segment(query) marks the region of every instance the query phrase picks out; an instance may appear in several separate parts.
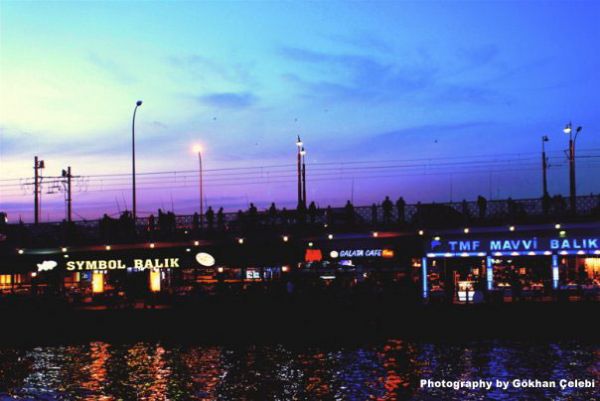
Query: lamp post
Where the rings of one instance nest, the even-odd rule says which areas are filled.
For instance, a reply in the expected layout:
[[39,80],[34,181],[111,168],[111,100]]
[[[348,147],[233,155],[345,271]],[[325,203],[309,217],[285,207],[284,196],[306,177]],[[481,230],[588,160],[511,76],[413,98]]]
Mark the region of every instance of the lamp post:
[[548,136],[542,136],[542,172],[543,184],[542,205],[543,213],[546,214],[548,213],[549,205],[549,196],[547,182],[547,171],[548,163],[547,165],[548,160],[545,151],[545,142],[548,142],[549,140]]
[[304,148],[305,147],[302,147],[300,152],[302,160],[302,177],[301,175],[302,181],[302,203],[304,208],[306,209],[307,204],[306,195],[306,173],[305,158],[306,152]]
[[200,228],[204,227],[203,226],[203,179],[202,156],[202,147],[198,144],[193,146],[193,151],[198,154],[199,168],[199,198],[200,224]]
[[547,162],[548,160],[546,156],[545,149],[545,142],[548,142],[549,140],[548,136],[543,136],[542,139],[542,159],[543,181],[543,197],[546,198],[548,197],[547,176]]
[[301,153],[303,144],[299,136],[298,134],[296,143],[297,147],[297,181],[298,203],[298,207],[299,209],[302,203],[302,188],[301,165],[301,160],[302,156]]
[[136,210],[137,212],[136,203],[136,181],[135,158],[135,120],[136,114],[138,107],[142,105],[142,101],[138,100],[134,109],[132,123],[132,214],[134,225],[135,227],[136,216],[137,218]]
[[569,167],[570,189],[570,207],[572,215],[576,214],[576,185],[575,162],[575,145],[577,137],[581,130],[582,130],[582,126],[577,127],[574,136],[571,122],[569,122],[562,131],[569,135],[569,152],[568,156],[569,160]]

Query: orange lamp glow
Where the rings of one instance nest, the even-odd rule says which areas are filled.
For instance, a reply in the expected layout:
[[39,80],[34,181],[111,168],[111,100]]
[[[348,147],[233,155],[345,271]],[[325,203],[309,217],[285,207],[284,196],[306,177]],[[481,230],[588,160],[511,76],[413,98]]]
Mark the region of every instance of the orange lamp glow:
[[161,290],[161,278],[160,271],[156,270],[152,270],[149,277],[150,283],[150,288],[151,292],[160,292]]
[[105,275],[100,272],[94,272],[92,275],[92,292],[96,294],[96,293],[100,293],[104,292],[104,276]]
[[395,255],[394,250],[390,249],[383,249],[382,253],[382,257],[385,258],[393,258]]

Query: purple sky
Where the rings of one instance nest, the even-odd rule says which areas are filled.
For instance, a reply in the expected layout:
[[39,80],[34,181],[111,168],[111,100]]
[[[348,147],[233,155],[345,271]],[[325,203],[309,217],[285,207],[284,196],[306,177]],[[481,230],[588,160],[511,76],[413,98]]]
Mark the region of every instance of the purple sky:
[[[202,143],[206,203],[235,211],[253,202],[263,209],[273,200],[280,206],[295,206],[295,137],[300,134],[307,147],[308,198],[322,206],[343,204],[348,198],[361,205],[381,201],[385,195],[404,196],[408,202],[474,199],[479,193],[489,198],[539,197],[541,193],[541,135],[549,136],[549,192],[568,194],[568,168],[564,154],[568,138],[561,130],[569,120],[584,127],[578,140],[578,193],[600,192],[599,75],[600,6],[594,2],[309,2],[287,3],[265,2],[121,2],[3,2],[0,6],[0,207],[13,219],[32,220],[33,208],[31,180],[34,154],[45,160],[44,176],[56,176],[69,164],[80,178],[75,179],[74,216],[92,218],[131,207],[130,180],[131,118],[136,99],[144,99],[137,118],[138,210],[143,214],[173,208],[176,213],[192,213],[198,209],[197,157],[191,150],[193,143]],[[42,219],[56,220],[64,218],[64,193],[47,178],[43,192]]]

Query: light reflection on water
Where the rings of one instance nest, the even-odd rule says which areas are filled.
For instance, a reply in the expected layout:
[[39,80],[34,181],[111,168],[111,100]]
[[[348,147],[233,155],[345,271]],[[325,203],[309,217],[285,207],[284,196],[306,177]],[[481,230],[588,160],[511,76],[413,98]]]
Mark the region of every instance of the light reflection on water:
[[138,343],[130,345],[113,345],[97,341],[86,345],[37,347],[26,349],[0,348],[0,400],[14,398],[48,400],[294,400],[524,400],[600,400],[598,388],[573,390],[547,389],[473,390],[419,389],[419,379],[526,379],[557,380],[563,378],[595,379],[600,386],[600,346],[570,342],[553,343],[493,341],[462,344],[423,343],[389,340],[384,343],[358,347],[287,347],[282,345],[233,347],[215,346],[176,346],[160,343]]

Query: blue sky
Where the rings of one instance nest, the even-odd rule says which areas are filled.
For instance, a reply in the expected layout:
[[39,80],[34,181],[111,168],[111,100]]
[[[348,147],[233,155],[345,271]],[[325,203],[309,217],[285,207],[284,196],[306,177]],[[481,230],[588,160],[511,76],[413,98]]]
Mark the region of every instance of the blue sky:
[[[489,197],[537,197],[541,191],[539,164],[540,136],[550,136],[550,192],[566,194],[568,173],[562,151],[568,146],[562,129],[568,120],[585,127],[576,143],[583,157],[578,163],[578,192],[599,192],[600,118],[598,114],[600,6],[593,2],[152,2],[0,2],[0,150],[2,177],[2,188],[1,209],[30,220],[33,197],[18,179],[31,176],[34,154],[46,160],[45,176],[57,175],[68,164],[80,176],[74,206],[80,216],[91,217],[105,211],[113,213],[130,206],[126,179],[96,176],[130,172],[130,119],[136,99],[144,99],[137,121],[137,167],[140,172],[195,170],[198,161],[189,148],[198,141],[204,148],[207,203],[233,210],[252,202],[264,208],[271,200],[290,207],[295,203],[294,165],[296,134],[306,142],[310,198],[321,205],[340,204],[350,197],[358,204],[371,204],[386,195],[403,196],[410,202],[471,199],[481,193]],[[161,206],[182,213],[192,212],[198,203],[194,179],[186,179],[176,185],[168,180],[142,186],[138,209],[149,212]],[[61,218],[64,212],[61,193],[44,194],[44,218]],[[223,180],[225,168],[262,167],[248,172],[247,179]],[[403,165],[380,175],[356,168],[359,160],[366,166]]]

